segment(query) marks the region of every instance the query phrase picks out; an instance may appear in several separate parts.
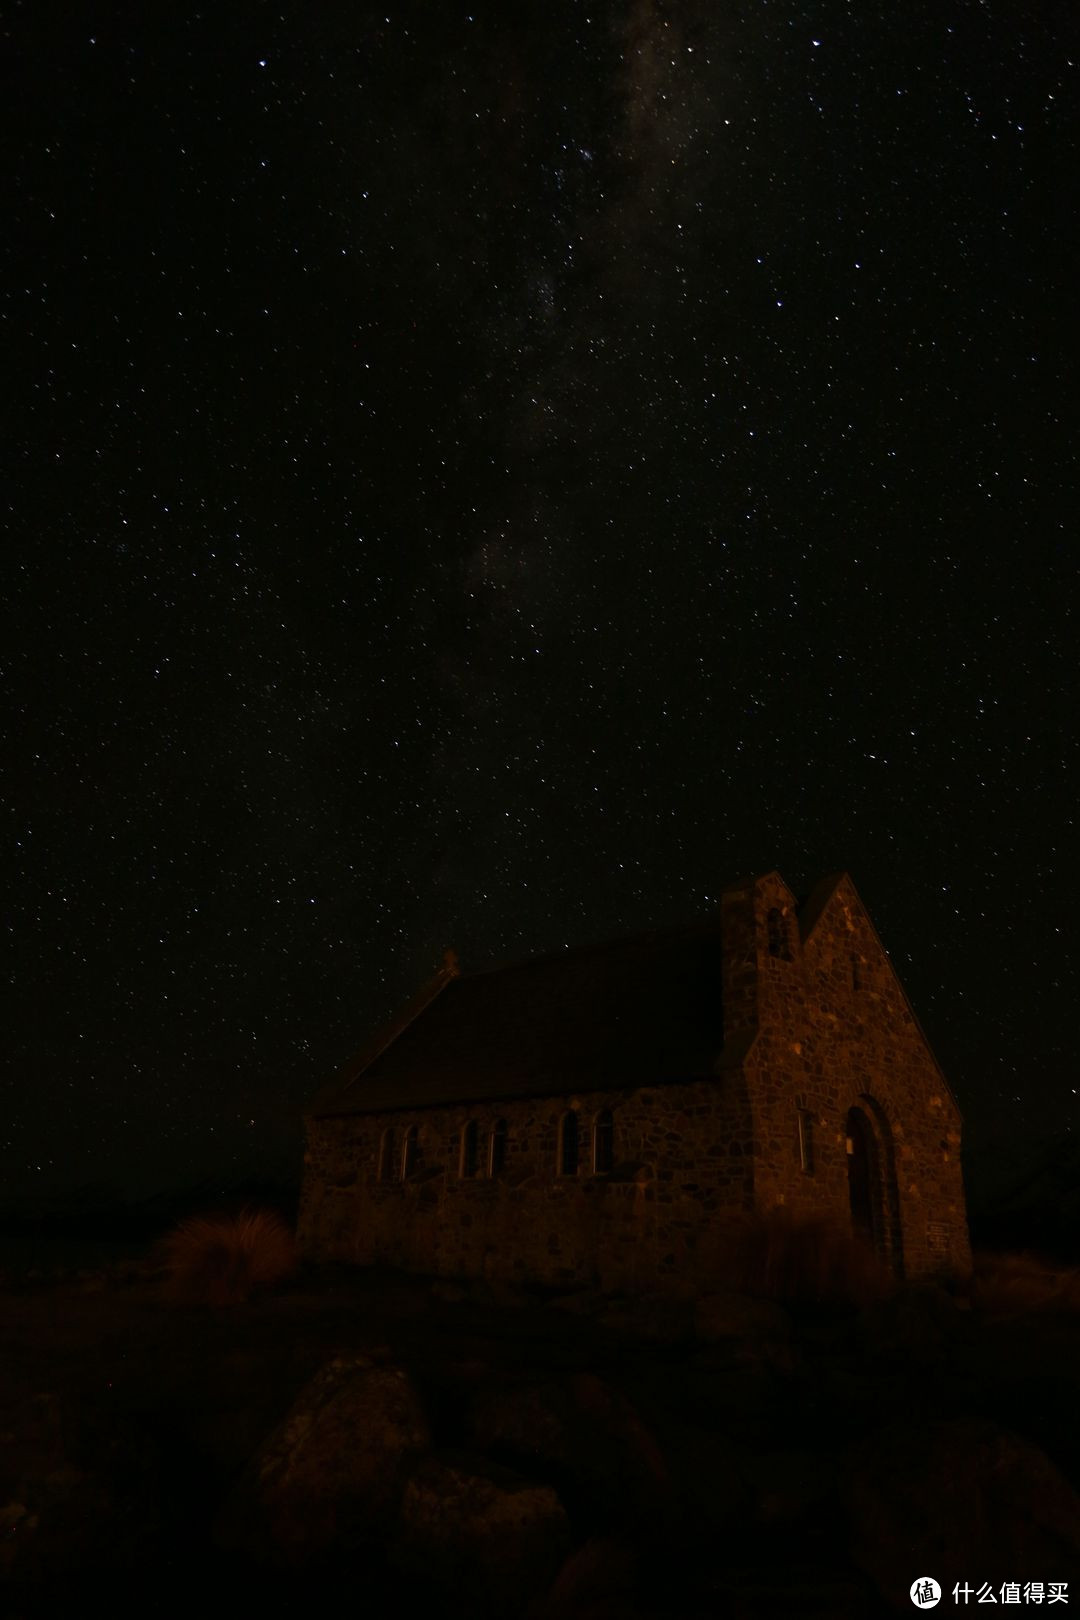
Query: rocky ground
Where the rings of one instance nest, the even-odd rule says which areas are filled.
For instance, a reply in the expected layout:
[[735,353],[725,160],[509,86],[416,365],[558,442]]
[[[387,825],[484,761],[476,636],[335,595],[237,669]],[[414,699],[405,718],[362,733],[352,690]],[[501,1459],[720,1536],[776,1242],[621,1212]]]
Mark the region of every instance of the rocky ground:
[[545,1300],[371,1272],[308,1272],[245,1305],[219,1309],[166,1305],[151,1266],[134,1258],[58,1277],[11,1269],[0,1297],[0,1611],[26,1617],[108,1609],[112,1615],[178,1615],[242,1603],[253,1616],[295,1614],[320,1602],[373,1620],[413,1613],[573,1620],[821,1617],[836,1620],[914,1612],[908,1589],[917,1576],[936,1577],[952,1610],[955,1581],[1001,1594],[1001,1582],[1039,1583],[1068,1582],[1069,1605],[1080,1603],[1080,1317],[993,1318],[940,1291],[916,1291],[864,1308],[786,1307],[729,1293],[676,1305],[581,1297]]

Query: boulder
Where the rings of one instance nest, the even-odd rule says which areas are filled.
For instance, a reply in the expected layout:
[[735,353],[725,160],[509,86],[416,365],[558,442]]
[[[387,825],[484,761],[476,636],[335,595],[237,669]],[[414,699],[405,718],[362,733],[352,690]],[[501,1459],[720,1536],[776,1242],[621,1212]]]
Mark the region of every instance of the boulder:
[[431,1296],[440,1303],[455,1305],[464,1303],[468,1297],[467,1289],[461,1284],[450,1279],[435,1279],[431,1285]]
[[838,1485],[838,1469],[834,1458],[823,1452],[788,1448],[750,1452],[743,1465],[744,1473],[754,1492],[756,1517],[763,1523],[780,1525],[809,1520],[834,1522]]
[[19,1500],[6,1506],[10,1534],[0,1557],[0,1573],[18,1589],[32,1590],[37,1598],[55,1598],[58,1612],[93,1578],[126,1574],[149,1567],[158,1556],[162,1526],[153,1491],[141,1495],[133,1487],[124,1488],[101,1473],[89,1473],[67,1466],[40,1480],[23,1481]]
[[926,1366],[936,1363],[947,1353],[965,1327],[965,1319],[954,1300],[944,1289],[929,1286],[907,1288],[890,1297],[872,1303],[859,1312],[855,1325],[855,1345],[865,1354],[877,1359],[894,1359]]
[[724,1433],[705,1425],[668,1418],[660,1431],[664,1455],[672,1480],[673,1495],[679,1517],[688,1534],[710,1542],[718,1533],[727,1534],[751,1520],[756,1502],[748,1464],[754,1454],[752,1449],[732,1442]]
[[[1019,1432],[1048,1453],[1074,1485],[1080,1488],[1080,1386],[1075,1363],[1071,1374],[1056,1368],[1039,1356],[1039,1340],[1032,1333],[1026,1356],[1028,1370],[1012,1369],[1012,1376],[991,1375],[980,1385],[979,1408],[984,1414],[991,1414],[1002,1427]],[[1039,1368],[1036,1376],[1031,1375],[1034,1367]]]
[[554,1490],[479,1459],[454,1454],[424,1459],[406,1484],[390,1556],[395,1565],[453,1601],[454,1609],[474,1615],[509,1616],[521,1613],[550,1586],[570,1550],[571,1538],[566,1512]]
[[693,1335],[694,1305],[691,1299],[642,1296],[615,1296],[601,1302],[595,1310],[589,1313],[599,1326],[620,1336],[660,1344],[675,1345],[686,1341]]
[[472,1304],[484,1307],[493,1307],[499,1310],[515,1310],[527,1308],[534,1303],[527,1289],[510,1279],[496,1274],[490,1274],[484,1277],[473,1280],[469,1287],[469,1299]]
[[407,1476],[431,1442],[421,1403],[405,1370],[391,1363],[361,1355],[337,1358],[322,1369],[304,1389],[283,1421],[251,1458],[222,1507],[214,1530],[217,1545],[272,1565],[299,1568],[321,1559],[375,1546],[394,1523]]
[[570,1378],[490,1387],[476,1393],[465,1418],[468,1443],[497,1461],[555,1486],[573,1513],[580,1506],[594,1516],[599,1511],[617,1522],[662,1511],[670,1496],[670,1482],[666,1463],[656,1439],[626,1396],[592,1373],[580,1372]]
[[596,1290],[582,1288],[565,1294],[549,1297],[546,1307],[564,1312],[572,1316],[583,1318],[594,1316],[609,1302],[609,1297]]
[[1027,1441],[982,1419],[969,1418],[932,1422],[898,1421],[862,1440],[845,1455],[843,1492],[852,1532],[851,1553],[896,1612],[911,1614],[910,1584],[918,1574],[932,1574],[950,1599],[956,1582],[981,1586],[982,1582],[1076,1580],[1080,1574],[1080,1497],[1044,1452]]
[[612,1453],[621,1479],[625,1482],[629,1502],[645,1513],[660,1513],[669,1502],[671,1491],[670,1474],[663,1450],[654,1433],[626,1394],[588,1371],[573,1375],[571,1386],[577,1411],[576,1425],[584,1418],[597,1426],[604,1446]]
[[[739,1620],[813,1620],[878,1620],[881,1608],[857,1571],[820,1562],[788,1561],[786,1557],[771,1567],[766,1559],[749,1568],[724,1568],[714,1583],[715,1605],[713,1611]],[[916,1614],[909,1601],[909,1613]]]
[[795,1371],[800,1362],[800,1351],[793,1341],[791,1317],[784,1307],[773,1301],[725,1291],[699,1297],[695,1304],[694,1333],[699,1342],[724,1350],[737,1361],[764,1365],[786,1375]]
[[700,1296],[696,1301],[694,1323],[696,1337],[708,1343],[745,1339],[787,1342],[791,1337],[792,1327],[790,1315],[785,1308],[772,1300],[758,1299],[731,1291],[722,1291]]
[[639,1586],[638,1558],[634,1546],[622,1539],[592,1538],[570,1556],[559,1573],[544,1603],[537,1608],[541,1620],[605,1620],[633,1620],[636,1613],[635,1600]]
[[668,1389],[660,1392],[669,1408],[683,1420],[756,1445],[775,1443],[768,1437],[792,1431],[783,1427],[795,1422],[803,1386],[790,1376],[788,1348],[780,1340],[726,1340],[702,1347],[681,1361],[676,1377],[667,1369],[659,1369]]
[[4,1409],[0,1425],[0,1574],[15,1592],[28,1589],[64,1610],[74,1589],[103,1574],[127,1573],[152,1561],[162,1525],[158,1485],[161,1464],[155,1448],[135,1418],[113,1410],[109,1402],[66,1398],[47,1390]]
[[547,1307],[595,1323],[609,1332],[623,1337],[661,1343],[674,1344],[687,1340],[693,1332],[693,1300],[688,1293],[664,1295],[635,1294],[583,1287],[567,1294],[552,1297],[547,1300]]
[[552,1379],[533,1383],[488,1385],[479,1389],[473,1399],[466,1417],[466,1430],[470,1443],[480,1450],[518,1468],[538,1464],[543,1468],[569,1466],[578,1453],[579,1432],[575,1426],[575,1406],[569,1386],[564,1382]]
[[39,1521],[37,1515],[32,1514],[24,1502],[11,1501],[0,1506],[0,1581],[11,1580],[23,1543],[36,1531]]

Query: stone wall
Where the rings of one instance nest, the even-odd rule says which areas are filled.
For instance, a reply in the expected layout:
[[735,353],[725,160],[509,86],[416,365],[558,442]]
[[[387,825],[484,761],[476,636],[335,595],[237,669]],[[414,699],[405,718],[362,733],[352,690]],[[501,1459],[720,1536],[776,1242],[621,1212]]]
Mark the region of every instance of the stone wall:
[[[741,1075],[736,1071],[718,1078],[626,1092],[598,1092],[543,1099],[309,1121],[300,1228],[301,1245],[308,1253],[360,1263],[379,1261],[429,1273],[538,1281],[555,1286],[621,1288],[689,1284],[700,1274],[710,1244],[753,1209],[751,1115]],[[581,1128],[580,1166],[575,1176],[559,1174],[559,1123],[568,1109],[576,1110]],[[613,1118],[613,1166],[609,1174],[592,1173],[592,1121],[605,1108]],[[460,1175],[461,1131],[469,1119],[477,1123],[479,1173],[468,1179]],[[486,1174],[489,1136],[498,1119],[507,1122],[505,1160],[499,1175]],[[387,1127],[397,1136],[393,1179],[378,1180],[380,1142]],[[402,1134],[411,1125],[417,1128],[416,1162],[406,1180],[399,1179]]]
[[[845,877],[834,891],[805,942],[801,940],[793,895],[775,875],[755,885],[758,963],[758,1034],[747,1060],[747,1081],[760,1151],[756,1161],[756,1201],[763,1210],[783,1203],[795,1213],[832,1213],[843,1220],[850,1216],[846,1143],[849,1109],[860,1108],[877,1142],[886,1253],[900,1272],[912,1278],[946,1272],[969,1273],[971,1261],[960,1154],[961,1116],[902,988],[851,883]],[[768,913],[780,913],[785,950],[770,952]],[[809,1123],[811,1165],[803,1169],[799,1151],[800,1113]]]

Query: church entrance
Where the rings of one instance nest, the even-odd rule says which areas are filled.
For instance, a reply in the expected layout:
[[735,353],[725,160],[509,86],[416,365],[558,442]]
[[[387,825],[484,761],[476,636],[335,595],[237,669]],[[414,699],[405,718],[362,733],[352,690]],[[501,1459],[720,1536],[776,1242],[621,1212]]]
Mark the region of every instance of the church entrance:
[[869,1099],[867,1108],[856,1105],[849,1110],[846,1123],[846,1137],[849,1199],[853,1229],[883,1261],[900,1273],[900,1240],[898,1202],[890,1139],[886,1123]]

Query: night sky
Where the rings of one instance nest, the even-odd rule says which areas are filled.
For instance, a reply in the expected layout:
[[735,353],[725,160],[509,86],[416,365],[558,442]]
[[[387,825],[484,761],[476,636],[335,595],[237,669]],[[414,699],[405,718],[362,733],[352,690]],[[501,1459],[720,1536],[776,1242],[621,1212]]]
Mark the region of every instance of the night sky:
[[129,1194],[300,1163],[300,1105],[455,946],[466,969],[698,917],[744,872],[778,869],[799,893],[826,871],[850,870],[967,1116],[969,1175],[1080,1127],[1077,1057],[1076,441],[1080,24],[1075,6],[998,0],[530,4],[58,6],[28,0],[4,8],[9,68],[4,322],[9,508],[2,666],[11,992],[0,1149],[5,1197],[93,1188]]

